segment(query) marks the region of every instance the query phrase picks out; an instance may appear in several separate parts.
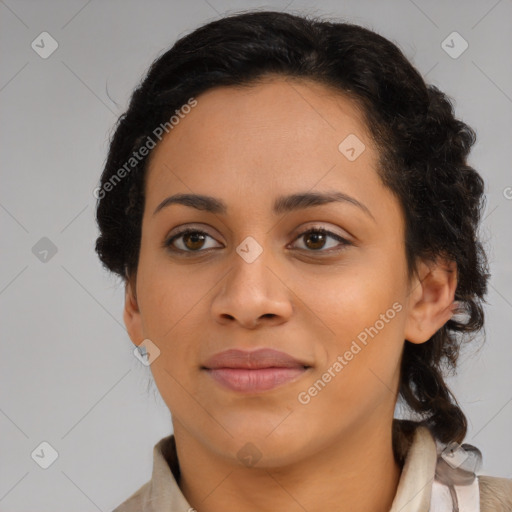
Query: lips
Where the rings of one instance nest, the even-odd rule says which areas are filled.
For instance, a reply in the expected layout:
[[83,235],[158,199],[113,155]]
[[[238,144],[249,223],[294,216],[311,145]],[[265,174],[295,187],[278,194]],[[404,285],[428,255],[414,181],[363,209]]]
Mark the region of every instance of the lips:
[[223,386],[234,391],[249,393],[267,391],[295,380],[305,373],[310,366],[305,362],[294,358],[288,354],[272,349],[265,348],[252,351],[233,349],[227,350],[217,354],[206,361],[202,367],[214,380]]

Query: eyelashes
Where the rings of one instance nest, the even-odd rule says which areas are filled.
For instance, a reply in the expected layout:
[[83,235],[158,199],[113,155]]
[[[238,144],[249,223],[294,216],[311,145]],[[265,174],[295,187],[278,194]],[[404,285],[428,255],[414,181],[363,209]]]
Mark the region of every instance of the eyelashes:
[[185,236],[196,235],[195,239],[198,235],[203,238],[208,237],[214,239],[206,232],[198,229],[192,228],[187,228],[175,234],[164,242],[165,247],[174,252],[194,253],[201,252],[206,252],[203,250],[194,250],[180,249],[173,246],[175,241],[185,237]]
[[[207,252],[217,247],[208,247],[205,249],[202,245],[208,238],[215,240],[212,236],[205,231],[195,228],[186,228],[166,239],[163,244],[164,248],[176,254],[187,256],[192,256],[201,253]],[[302,232],[292,241],[295,242],[307,236],[315,236],[316,242],[320,241],[320,244],[325,243],[320,249],[313,248],[313,249],[307,247],[298,249],[310,253],[324,253],[331,254],[334,252],[339,252],[348,246],[353,245],[350,241],[339,235],[322,227],[313,227]],[[338,242],[338,246],[333,249],[332,247],[325,249],[329,238]],[[201,246],[197,249],[191,249],[184,244],[187,242]],[[175,242],[181,242],[182,248],[176,247]]]

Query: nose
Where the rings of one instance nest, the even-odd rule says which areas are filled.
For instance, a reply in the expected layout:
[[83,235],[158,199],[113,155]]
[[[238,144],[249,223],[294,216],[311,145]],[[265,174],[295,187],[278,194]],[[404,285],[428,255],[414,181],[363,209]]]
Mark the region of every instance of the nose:
[[219,286],[218,290],[213,299],[211,310],[215,321],[222,324],[237,323],[247,329],[255,329],[261,325],[279,325],[289,320],[293,310],[293,305],[290,298],[293,294],[286,284],[284,273],[271,257],[267,257],[268,251],[263,251],[256,260],[249,262],[245,260],[238,253],[234,253],[231,268]]

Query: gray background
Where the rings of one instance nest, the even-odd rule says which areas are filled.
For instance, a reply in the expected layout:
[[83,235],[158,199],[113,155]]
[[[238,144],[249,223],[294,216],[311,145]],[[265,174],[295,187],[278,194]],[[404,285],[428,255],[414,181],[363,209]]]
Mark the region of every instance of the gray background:
[[[122,320],[123,290],[118,281],[103,271],[93,249],[97,231],[94,219],[95,199],[92,194],[105,161],[110,129],[127,104],[130,92],[153,59],[182,35],[203,23],[231,11],[256,7],[339,16],[372,29],[396,42],[424,75],[455,99],[457,115],[476,129],[479,139],[470,159],[486,180],[488,203],[482,230],[491,261],[493,275],[488,298],[486,343],[463,353],[459,375],[449,380],[470,422],[467,440],[484,451],[483,474],[512,477],[512,421],[511,350],[512,283],[511,246],[512,180],[511,169],[512,72],[510,63],[512,0],[437,1],[401,0],[383,2],[282,0],[273,2],[212,0],[167,1],[42,1],[0,0],[1,32],[1,75],[0,82],[2,174],[0,205],[2,263],[0,281],[1,340],[0,375],[0,511],[110,511],[150,478],[153,445],[171,430],[169,413],[155,388],[149,370],[136,359]],[[48,469],[42,469],[30,456],[43,440],[51,444],[60,455]],[[60,45],[53,54],[44,60],[30,46],[46,30]],[[470,44],[458,58],[450,57],[440,44],[455,30]],[[47,237],[58,249],[54,255],[41,252],[48,244]],[[460,49],[461,39],[449,44]]]

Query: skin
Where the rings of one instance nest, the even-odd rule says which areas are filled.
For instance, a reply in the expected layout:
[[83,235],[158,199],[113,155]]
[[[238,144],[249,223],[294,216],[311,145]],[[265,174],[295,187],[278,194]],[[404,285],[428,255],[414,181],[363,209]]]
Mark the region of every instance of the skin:
[[[405,339],[423,344],[451,317],[457,276],[452,263],[441,260],[430,262],[418,261],[417,274],[410,281],[407,276],[404,241],[404,217],[397,199],[381,182],[376,172],[378,155],[359,110],[348,97],[314,82],[271,77],[248,88],[218,87],[197,97],[198,104],[153,150],[147,176],[140,256],[136,275],[127,283],[124,318],[131,340],[137,345],[149,338],[161,351],[150,367],[157,386],[171,412],[181,471],[180,488],[191,505],[200,512],[225,511],[387,511],[391,506],[402,470],[393,458],[391,428],[399,381],[399,365]],[[251,349],[270,346],[312,365],[299,379],[272,390],[247,396],[221,387],[200,368],[209,356],[229,348]],[[311,387],[366,328],[373,325],[397,302],[403,307],[307,405],[299,402],[298,395]],[[366,206],[371,215],[349,202],[334,202],[274,216],[271,205],[278,196],[310,191],[342,191]],[[161,201],[175,193],[205,194],[225,201],[227,214],[215,214],[175,203],[152,214]],[[174,241],[174,247],[190,252],[187,258],[162,245],[182,225],[208,232],[203,244],[182,237]],[[337,147],[350,134],[355,134],[367,148],[352,162]],[[250,264],[235,249],[250,235],[264,251]],[[323,243],[302,232],[320,226],[349,240],[345,245],[328,236]],[[241,449],[260,457],[253,466],[237,455]]]

